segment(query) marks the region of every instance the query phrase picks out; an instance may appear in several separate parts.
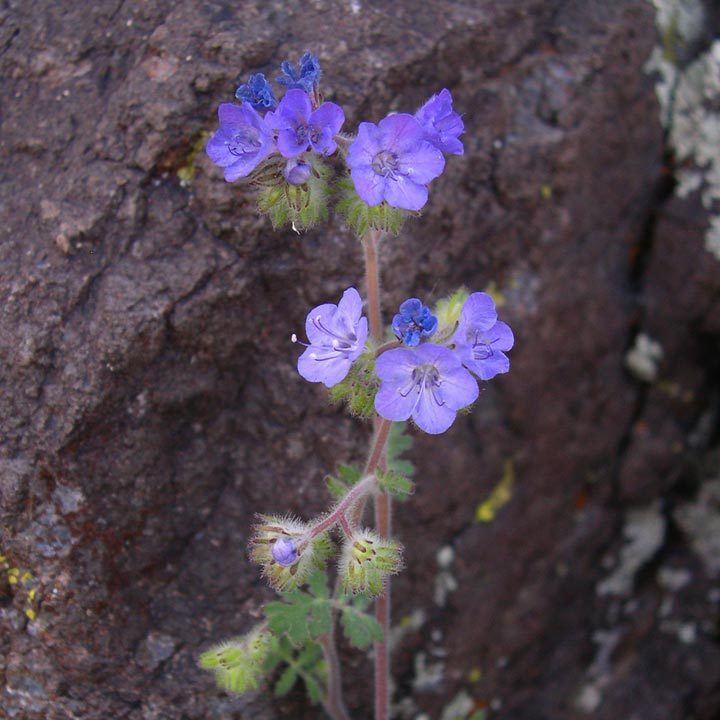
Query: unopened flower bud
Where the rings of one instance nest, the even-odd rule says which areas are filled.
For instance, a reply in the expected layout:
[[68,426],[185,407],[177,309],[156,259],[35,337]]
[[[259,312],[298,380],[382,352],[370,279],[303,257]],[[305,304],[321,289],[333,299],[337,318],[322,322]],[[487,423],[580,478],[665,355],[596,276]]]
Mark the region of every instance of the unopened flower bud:
[[296,158],[291,158],[288,161],[283,171],[283,174],[288,183],[292,185],[304,185],[309,179],[313,168],[308,163],[301,161]]
[[297,561],[298,557],[296,542],[292,539],[278,538],[272,546],[271,553],[274,560],[283,567],[288,567]]
[[332,545],[325,532],[310,538],[310,525],[292,518],[272,516],[259,516],[260,521],[255,527],[255,532],[250,543],[251,559],[260,565],[264,576],[272,587],[281,592],[292,590],[302,585],[313,571],[324,567],[325,560],[332,552]]
[[202,668],[213,671],[218,685],[225,690],[236,693],[242,693],[257,688],[259,682],[264,674],[264,663],[274,639],[266,630],[258,628],[244,636],[224,642],[209,649],[200,656],[199,663]]
[[389,575],[397,574],[402,568],[402,548],[396,541],[383,538],[369,530],[363,529],[353,538],[346,541],[343,550],[340,566],[343,588],[346,593],[361,593],[370,597],[378,596],[383,592],[385,580]]

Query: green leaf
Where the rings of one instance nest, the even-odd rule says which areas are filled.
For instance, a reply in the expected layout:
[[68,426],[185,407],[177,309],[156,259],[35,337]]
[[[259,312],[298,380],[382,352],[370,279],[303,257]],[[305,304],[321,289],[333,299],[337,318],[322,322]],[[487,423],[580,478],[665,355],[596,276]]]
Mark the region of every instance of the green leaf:
[[402,458],[401,456],[412,447],[413,441],[412,437],[405,433],[407,423],[401,422],[393,422],[390,429],[387,444],[387,466],[388,470],[404,476],[411,477],[414,475],[415,469],[414,465],[408,460]]
[[268,625],[271,631],[278,635],[286,635],[294,645],[300,645],[309,638],[308,617],[312,600],[308,594],[297,591],[285,595],[285,602],[281,601],[272,602],[265,605],[265,613],[268,619]]
[[265,612],[270,630],[277,635],[286,635],[295,646],[299,646],[311,639],[330,631],[332,627],[332,603],[330,599],[327,584],[327,579],[324,573],[318,572],[312,575],[308,581],[310,593],[299,591],[283,594],[283,601],[275,601],[265,605]]
[[345,379],[330,389],[330,397],[333,403],[345,403],[352,414],[358,417],[368,419],[375,416],[374,401],[379,385],[379,381],[374,371],[375,363],[374,353],[366,352],[355,361]]
[[318,681],[311,675],[303,674],[302,678],[305,685],[308,696],[312,703],[315,704],[319,703],[323,696],[323,691]]
[[296,669],[292,665],[288,665],[282,673],[274,688],[275,695],[279,697],[286,695],[292,688],[294,686],[298,676]]
[[328,489],[333,497],[341,498],[347,493],[349,489],[361,479],[362,475],[361,469],[355,466],[340,464],[337,469],[337,477],[328,475],[325,479]]
[[315,572],[308,580],[308,588],[311,594],[317,598],[327,598],[329,594],[327,582],[327,575],[323,572]]
[[360,649],[366,648],[375,641],[381,641],[383,637],[382,629],[380,625],[374,617],[361,611],[355,607],[349,605],[344,608],[342,612],[341,620],[344,632],[346,636],[352,645]]
[[381,489],[401,501],[406,500],[408,496],[414,492],[414,485],[409,478],[394,470],[385,472],[377,471],[378,484]]

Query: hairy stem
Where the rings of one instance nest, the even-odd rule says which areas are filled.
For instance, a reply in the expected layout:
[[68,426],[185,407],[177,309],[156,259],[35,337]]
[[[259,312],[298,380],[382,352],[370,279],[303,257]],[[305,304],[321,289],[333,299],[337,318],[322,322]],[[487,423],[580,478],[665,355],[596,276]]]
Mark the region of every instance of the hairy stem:
[[[375,671],[375,720],[388,720],[390,700],[389,687],[389,647],[388,643],[390,627],[390,581],[388,577],[383,595],[375,601],[375,615],[383,631],[383,640],[374,643]],[[380,295],[380,277],[378,253],[380,233],[376,231],[370,231],[363,240],[370,334],[372,339],[379,344],[383,342],[382,310]],[[374,443],[365,470],[367,474],[384,465],[385,449],[391,422],[376,417]],[[391,529],[391,505],[389,495],[378,492],[375,496],[375,514],[376,528],[381,536],[388,537]]]
[[380,279],[378,259],[378,248],[381,235],[376,231],[369,231],[363,240],[367,296],[370,333],[371,338],[378,343],[382,342],[383,335],[381,314],[380,291]]
[[328,529],[339,523],[342,523],[346,513],[351,510],[354,505],[361,500],[375,488],[377,481],[373,473],[369,473],[353,486],[349,491],[329,514],[312,527],[309,533],[309,538],[313,538]]
[[326,712],[335,720],[351,720],[344,702],[342,692],[341,669],[334,636],[334,623],[330,632],[320,637],[319,641],[322,648],[327,668],[327,683],[328,695],[324,704]]

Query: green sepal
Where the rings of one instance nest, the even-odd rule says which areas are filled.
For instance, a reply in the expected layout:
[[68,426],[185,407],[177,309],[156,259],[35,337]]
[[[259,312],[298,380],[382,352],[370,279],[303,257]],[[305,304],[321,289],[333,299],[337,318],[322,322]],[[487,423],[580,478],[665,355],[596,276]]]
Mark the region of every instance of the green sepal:
[[310,162],[312,170],[309,180],[304,185],[292,185],[286,182],[282,174],[278,175],[276,181],[261,188],[258,198],[258,209],[269,216],[275,230],[288,225],[299,231],[309,229],[328,218],[328,199],[329,195],[328,182],[329,170],[325,164],[314,158]]
[[433,342],[439,343],[442,341],[448,340],[455,330],[459,321],[462,308],[469,296],[469,292],[466,288],[462,287],[449,296],[439,301],[434,308],[433,313],[438,319],[438,330]]
[[414,483],[406,476],[394,470],[382,471],[377,469],[376,475],[380,489],[388,493],[398,500],[403,501],[414,492]]
[[358,237],[364,237],[369,231],[373,230],[393,235],[398,235],[407,217],[411,215],[419,216],[419,213],[415,213],[390,206],[384,201],[375,206],[370,206],[358,196],[351,178],[347,177],[338,182],[338,192],[339,198],[335,208],[336,212],[342,216],[348,226],[355,232]]
[[375,373],[375,358],[373,353],[366,352],[355,361],[345,379],[331,388],[329,392],[332,401],[336,403],[345,403],[352,415],[366,419],[372,418],[375,414],[374,401],[380,383]]

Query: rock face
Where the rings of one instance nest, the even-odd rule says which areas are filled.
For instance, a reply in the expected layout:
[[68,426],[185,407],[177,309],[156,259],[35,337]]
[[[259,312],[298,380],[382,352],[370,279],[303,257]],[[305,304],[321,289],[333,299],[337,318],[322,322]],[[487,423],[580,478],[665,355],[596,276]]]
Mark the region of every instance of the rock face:
[[[360,283],[360,247],[338,222],[302,237],[270,229],[241,185],[226,185],[201,151],[219,102],[231,98],[237,79],[313,48],[323,62],[325,95],[344,106],[350,124],[417,106],[438,87],[450,87],[466,120],[466,151],[433,186],[425,216],[383,247],[387,312],[411,294],[434,300],[463,283],[479,290],[493,280],[504,298],[503,316],[517,332],[511,373],[488,384],[474,413],[441,438],[418,437],[412,455],[420,471],[417,494],[398,512],[397,532],[407,546],[408,569],[395,584],[394,617],[412,617],[394,651],[399,717],[439,716],[452,700],[506,720],[568,719],[711,720],[720,714],[717,563],[704,564],[692,517],[717,531],[718,519],[699,485],[719,469],[708,449],[717,439],[720,262],[705,249],[707,213],[696,194],[674,197],[672,155],[666,147],[652,78],[642,71],[657,38],[653,5],[636,1],[539,0],[290,2],[151,0],[141,3],[10,0],[0,9],[1,129],[0,238],[0,671],[3,717],[25,720],[319,717],[301,696],[227,698],[196,665],[197,653],[209,643],[249,629],[270,595],[245,557],[249,526],[256,511],[315,514],[329,502],[321,478],[336,462],[362,458],[370,431],[327,405],[322,391],[297,377],[289,334],[302,326],[306,310]],[[367,660],[347,652],[346,690],[354,718],[371,718]],[[625,369],[624,358],[641,332],[660,344],[655,384],[640,383]],[[488,523],[474,514],[504,473],[513,470],[512,497]],[[707,49],[701,32],[690,51]]]

